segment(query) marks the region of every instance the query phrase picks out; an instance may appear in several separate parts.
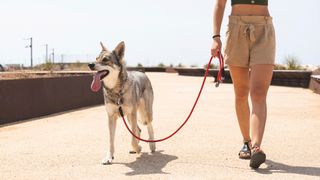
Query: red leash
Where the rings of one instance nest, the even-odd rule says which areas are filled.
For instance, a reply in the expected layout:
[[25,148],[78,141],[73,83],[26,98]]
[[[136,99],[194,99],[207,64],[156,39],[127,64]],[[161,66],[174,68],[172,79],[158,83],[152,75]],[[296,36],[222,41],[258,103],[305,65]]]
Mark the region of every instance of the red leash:
[[220,86],[218,85],[223,82],[225,74],[224,65],[224,60],[222,54],[218,52],[219,65],[219,69],[216,79],[215,77],[216,87]]
[[[128,131],[137,139],[141,141],[148,142],[160,142],[168,139],[175,135],[187,122],[191,116],[198,101],[202,92],[206,79],[207,75],[208,75],[212,59],[214,58],[212,57],[211,57],[208,63],[208,64],[204,77],[201,87],[195,102],[187,118],[181,126],[174,132],[170,135],[164,138],[156,140],[149,140],[143,139],[135,135],[128,126],[124,117],[124,114],[121,106],[119,107],[119,111],[125,125]],[[220,68],[216,78],[215,79],[216,83],[216,87],[218,87],[221,82],[223,81],[224,77],[224,62],[223,57],[221,53],[218,53]]]

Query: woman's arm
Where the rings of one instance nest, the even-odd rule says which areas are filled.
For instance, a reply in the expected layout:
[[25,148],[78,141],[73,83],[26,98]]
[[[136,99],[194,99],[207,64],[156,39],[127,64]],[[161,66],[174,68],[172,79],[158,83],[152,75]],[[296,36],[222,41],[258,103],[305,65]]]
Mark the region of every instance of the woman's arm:
[[[227,0],[216,0],[215,3],[213,13],[213,35],[220,35],[220,31],[223,17],[224,12],[226,3]],[[211,52],[212,56],[216,57],[217,56],[217,52],[222,50],[221,49],[222,45],[220,37],[217,37],[213,38],[213,44],[212,42]]]

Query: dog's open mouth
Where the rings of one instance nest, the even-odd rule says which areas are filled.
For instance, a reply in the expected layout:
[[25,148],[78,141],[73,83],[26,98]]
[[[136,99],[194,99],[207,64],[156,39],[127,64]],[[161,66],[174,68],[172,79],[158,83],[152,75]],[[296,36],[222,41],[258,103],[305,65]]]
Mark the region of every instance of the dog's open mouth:
[[106,77],[109,73],[109,71],[108,70],[104,70],[102,71],[96,72],[100,74],[100,80],[101,80]]
[[92,83],[91,84],[91,90],[94,92],[96,92],[100,90],[101,86],[101,80],[106,77],[109,73],[109,71],[107,70],[101,70],[103,71],[98,71],[98,72],[94,74]]

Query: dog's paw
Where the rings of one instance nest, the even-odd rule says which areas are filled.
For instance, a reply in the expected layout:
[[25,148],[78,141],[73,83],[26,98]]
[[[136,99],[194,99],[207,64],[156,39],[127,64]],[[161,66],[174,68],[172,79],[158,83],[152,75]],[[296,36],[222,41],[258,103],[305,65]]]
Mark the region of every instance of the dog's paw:
[[141,152],[142,148],[140,145],[136,148],[133,148],[135,149],[128,152],[131,154],[139,154]]
[[148,144],[150,145],[149,146],[152,153],[155,152],[156,148],[156,144],[153,142]]
[[102,158],[101,164],[104,165],[108,165],[112,164],[112,162],[114,158],[113,156],[106,156],[103,160]]

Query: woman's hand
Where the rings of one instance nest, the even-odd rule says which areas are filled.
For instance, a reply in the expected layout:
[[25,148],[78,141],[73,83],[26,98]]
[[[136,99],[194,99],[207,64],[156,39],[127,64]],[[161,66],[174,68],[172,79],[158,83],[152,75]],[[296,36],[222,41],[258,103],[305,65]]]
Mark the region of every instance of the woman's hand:
[[220,37],[217,37],[213,39],[213,41],[211,49],[211,54],[213,57],[217,57],[218,56],[218,52],[222,51],[221,50],[222,44]]

